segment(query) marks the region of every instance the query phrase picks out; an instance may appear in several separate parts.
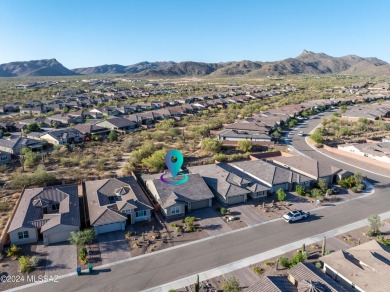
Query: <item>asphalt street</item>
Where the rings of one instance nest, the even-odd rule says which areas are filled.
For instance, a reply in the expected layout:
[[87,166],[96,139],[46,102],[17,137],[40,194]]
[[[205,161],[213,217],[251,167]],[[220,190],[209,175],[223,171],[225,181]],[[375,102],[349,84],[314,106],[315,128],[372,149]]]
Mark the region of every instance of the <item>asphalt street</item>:
[[[383,213],[390,210],[390,196],[387,191],[390,179],[362,171],[377,188],[373,195],[315,211],[309,220],[302,221],[291,224],[278,220],[224,234],[220,236],[196,242],[186,245],[141,257],[135,257],[123,263],[99,270],[91,275],[73,276],[60,279],[58,283],[48,283],[26,288],[30,291],[139,291],[153,287],[204,271],[231,263],[240,259],[255,255],[283,245],[322,233],[366,218],[370,215],[376,213]],[[321,161],[326,161],[337,167],[354,171],[354,167],[330,159],[315,151],[308,146],[302,137],[292,133],[291,137],[293,146],[306,155]],[[309,120],[303,130],[307,133],[321,122],[321,118]]]

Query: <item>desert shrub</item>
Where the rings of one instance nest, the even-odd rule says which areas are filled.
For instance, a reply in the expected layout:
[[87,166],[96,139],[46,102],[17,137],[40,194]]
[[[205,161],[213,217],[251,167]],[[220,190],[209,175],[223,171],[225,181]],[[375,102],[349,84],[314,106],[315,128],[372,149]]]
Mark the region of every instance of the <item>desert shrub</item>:
[[108,138],[110,142],[113,142],[118,140],[118,136],[117,133],[113,130],[111,130],[108,135]]
[[93,241],[93,240],[95,237],[95,233],[94,229],[86,229],[84,230],[75,232],[75,231],[70,232],[70,236],[69,241],[70,239],[71,244],[79,246],[83,246],[88,243]]
[[13,189],[21,188],[25,187],[34,186],[42,186],[46,183],[47,184],[52,184],[56,182],[57,181],[53,174],[46,172],[43,168],[39,167],[38,167],[36,171],[30,174],[20,173],[15,174],[12,179],[9,183],[8,186]]
[[369,229],[368,234],[370,236],[376,236],[380,235],[380,228],[382,224],[381,222],[381,218],[379,215],[375,214],[368,216]]
[[316,198],[322,195],[322,193],[321,189],[315,188],[314,189],[313,188],[311,192],[312,196],[312,197]]
[[23,161],[24,167],[30,168],[34,168],[35,167],[40,163],[41,159],[41,155],[35,152],[28,148],[24,148],[20,151],[23,155]]
[[324,139],[322,135],[319,132],[315,131],[314,133],[310,135],[310,138],[315,142],[319,144],[323,143]]
[[32,258],[28,256],[22,256],[18,259],[20,272],[25,273],[29,273],[33,270],[35,266],[34,266],[36,262],[34,261],[36,260],[32,260]]
[[209,138],[205,138],[207,139],[203,139],[201,143],[201,149],[206,151],[213,152],[217,153],[221,151],[222,146],[222,142],[217,140],[213,140]]
[[10,257],[16,258],[20,256],[21,254],[21,248],[16,246],[17,245],[12,245],[7,251],[7,256]]
[[227,214],[227,209],[224,207],[223,206],[220,210],[221,215],[223,215],[223,216]]
[[158,171],[162,170],[165,166],[165,156],[167,152],[167,149],[156,150],[152,155],[148,156],[150,157],[145,158],[142,160],[142,164],[150,170],[153,171]]
[[278,195],[278,200],[280,201],[284,201],[286,198],[286,194],[284,190],[283,189],[279,189],[276,191],[277,197]]
[[89,156],[86,156],[79,161],[79,164],[80,168],[86,169],[91,167],[94,161],[94,159],[92,155],[87,155]]
[[252,269],[255,273],[259,275],[260,274],[264,273],[264,269],[260,268],[257,266],[253,266]]
[[306,191],[304,187],[300,185],[298,185],[297,184],[296,189],[297,194],[302,196],[305,195]]
[[291,268],[295,266],[297,264],[304,261],[304,257],[302,252],[300,251],[296,253],[294,257],[290,260],[290,264],[289,267]]
[[316,262],[315,265],[317,268],[321,269],[322,267],[322,263],[320,262]]
[[238,292],[243,290],[241,289],[239,281],[234,277],[232,277],[228,279],[222,284],[223,291],[226,292]]
[[222,153],[217,153],[219,154],[215,154],[213,157],[213,159],[220,162],[224,162],[228,161],[228,156]]
[[125,139],[122,143],[122,149],[125,151],[130,151],[134,149],[135,147],[139,146],[140,142],[138,136],[133,135]]
[[155,125],[156,128],[159,129],[166,131],[174,127],[175,123],[176,122],[172,119],[169,119],[165,120]]
[[252,148],[253,146],[251,141],[247,140],[242,140],[237,142],[237,149],[244,152],[249,152]]
[[85,263],[87,260],[88,253],[86,248],[84,247],[80,249],[78,255],[78,256],[80,260],[80,261]]
[[285,268],[288,268],[290,265],[289,259],[286,257],[280,257],[279,260],[280,265]]
[[194,216],[187,216],[186,218],[185,216],[184,223],[187,227],[193,226],[196,219]]

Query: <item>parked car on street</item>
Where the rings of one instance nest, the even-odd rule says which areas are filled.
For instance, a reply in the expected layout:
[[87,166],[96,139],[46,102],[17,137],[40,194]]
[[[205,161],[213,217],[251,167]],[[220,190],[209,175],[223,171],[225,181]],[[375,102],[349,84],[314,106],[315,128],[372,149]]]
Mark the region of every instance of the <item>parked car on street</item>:
[[310,213],[308,212],[304,212],[301,210],[294,210],[296,211],[292,211],[287,214],[283,215],[283,219],[287,222],[290,223],[292,222],[301,220],[309,217],[310,215]]

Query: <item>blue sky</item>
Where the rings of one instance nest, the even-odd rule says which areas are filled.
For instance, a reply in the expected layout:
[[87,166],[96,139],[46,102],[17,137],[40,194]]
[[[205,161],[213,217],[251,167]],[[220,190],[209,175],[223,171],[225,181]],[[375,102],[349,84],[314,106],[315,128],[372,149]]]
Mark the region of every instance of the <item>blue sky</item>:
[[49,58],[55,58],[69,68],[92,66],[117,63],[127,65],[142,61],[193,61],[216,62],[244,60],[265,61],[278,60],[299,55],[303,49],[339,56],[354,54],[365,57],[374,56],[390,62],[390,22],[389,18],[390,2],[385,0],[381,1],[335,1],[275,0],[271,1],[189,0],[130,0],[126,1],[104,0],[0,0],[0,63],[15,61]]

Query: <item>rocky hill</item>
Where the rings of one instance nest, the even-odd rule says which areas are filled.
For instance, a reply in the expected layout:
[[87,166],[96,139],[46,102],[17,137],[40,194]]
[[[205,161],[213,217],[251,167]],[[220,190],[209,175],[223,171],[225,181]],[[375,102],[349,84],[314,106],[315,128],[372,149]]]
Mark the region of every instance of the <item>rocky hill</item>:
[[190,62],[192,61],[180,62],[143,62],[126,66],[117,64],[83,68],[78,68],[70,70],[61,65],[58,61],[54,59],[22,62],[14,62],[0,65],[0,77],[27,76],[62,76],[82,74],[84,75],[107,74],[124,74],[136,77],[189,77],[193,76],[202,77],[222,77],[243,76],[252,77],[275,76],[280,76],[302,74],[331,74],[329,73],[360,75],[390,75],[390,64],[382,60],[373,57],[365,58],[354,55],[349,55],[341,57],[334,57],[321,53],[316,53],[304,50],[299,56],[278,61],[270,62],[251,61],[247,60],[236,62],[214,63]]
[[0,77],[5,77],[28,76],[62,76],[79,75],[75,72],[70,70],[65,67],[55,59],[45,59],[41,60],[37,60],[16,62],[6,63],[0,65]]

